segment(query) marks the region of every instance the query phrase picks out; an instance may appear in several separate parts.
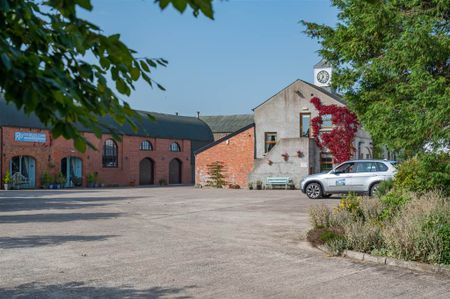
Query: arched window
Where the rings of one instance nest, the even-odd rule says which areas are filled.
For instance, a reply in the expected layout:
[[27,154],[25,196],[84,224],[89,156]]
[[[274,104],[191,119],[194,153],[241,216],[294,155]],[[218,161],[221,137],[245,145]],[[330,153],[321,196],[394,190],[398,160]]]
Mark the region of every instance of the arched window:
[[118,167],[118,151],[117,144],[112,139],[108,139],[104,142],[103,153],[103,167],[108,168],[114,168]]
[[141,142],[140,146],[140,150],[145,151],[152,151],[153,149],[153,147],[150,141],[146,140],[145,140]]
[[177,142],[173,142],[170,146],[170,151],[173,152],[181,152],[181,148],[179,144]]

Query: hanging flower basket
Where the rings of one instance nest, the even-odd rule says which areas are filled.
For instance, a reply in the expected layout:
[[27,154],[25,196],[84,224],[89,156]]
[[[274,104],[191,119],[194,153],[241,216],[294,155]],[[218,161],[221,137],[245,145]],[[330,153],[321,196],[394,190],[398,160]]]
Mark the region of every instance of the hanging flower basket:
[[282,156],[284,160],[284,161],[288,161],[289,157],[289,154],[288,153],[284,153],[283,155],[282,153]]
[[268,165],[272,165],[274,163],[270,160],[267,161]]
[[302,151],[298,150],[297,152],[297,156],[300,158],[304,157],[304,155]]

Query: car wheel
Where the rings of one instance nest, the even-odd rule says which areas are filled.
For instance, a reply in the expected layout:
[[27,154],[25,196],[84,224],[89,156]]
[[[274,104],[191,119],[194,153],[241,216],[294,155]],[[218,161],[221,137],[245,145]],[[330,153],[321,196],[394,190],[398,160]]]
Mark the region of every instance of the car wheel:
[[372,185],[371,186],[369,190],[369,196],[373,196],[377,189],[379,185],[379,183],[375,183]]
[[322,188],[320,184],[314,182],[309,184],[306,187],[306,195],[311,199],[317,199],[321,197],[322,197]]

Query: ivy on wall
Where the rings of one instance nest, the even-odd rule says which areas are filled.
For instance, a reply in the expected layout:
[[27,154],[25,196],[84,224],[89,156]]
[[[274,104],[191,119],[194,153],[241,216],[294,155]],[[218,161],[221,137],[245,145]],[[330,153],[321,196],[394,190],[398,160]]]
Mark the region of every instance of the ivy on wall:
[[[332,153],[333,157],[334,163],[341,163],[350,159],[354,150],[353,143],[352,143],[360,124],[355,114],[346,107],[342,107],[334,105],[323,105],[318,97],[313,97],[310,101],[318,111],[319,115],[311,120],[312,133],[317,145],[322,149],[327,148]],[[324,131],[320,132],[323,122],[322,117],[325,115],[331,115],[332,130],[328,131]]]

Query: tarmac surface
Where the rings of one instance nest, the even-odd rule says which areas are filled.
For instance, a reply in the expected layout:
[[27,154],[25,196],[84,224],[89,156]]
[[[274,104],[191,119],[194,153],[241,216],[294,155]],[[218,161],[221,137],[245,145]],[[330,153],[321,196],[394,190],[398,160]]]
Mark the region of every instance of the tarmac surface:
[[20,191],[0,191],[0,298],[393,298],[450,298],[450,280],[444,276],[424,273],[388,266],[356,262],[345,258],[329,257],[306,244],[304,236],[309,227],[308,210],[311,205],[324,202],[331,207],[337,205],[338,199],[311,201],[298,191],[272,190],[262,191],[195,189],[191,187],[172,187],[168,188],[136,188]]

